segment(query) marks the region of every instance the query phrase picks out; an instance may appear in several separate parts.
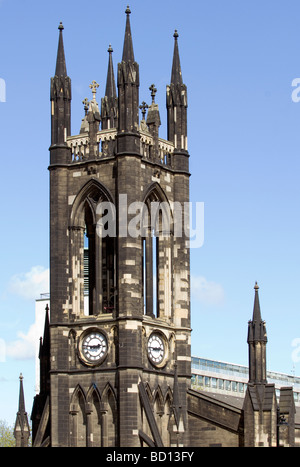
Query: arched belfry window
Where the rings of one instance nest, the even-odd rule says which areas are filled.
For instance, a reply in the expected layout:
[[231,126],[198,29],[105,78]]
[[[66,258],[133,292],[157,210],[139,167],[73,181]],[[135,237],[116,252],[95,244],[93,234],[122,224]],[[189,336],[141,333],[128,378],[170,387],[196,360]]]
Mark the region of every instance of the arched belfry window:
[[150,316],[157,318],[161,318],[171,316],[171,266],[171,254],[173,231],[172,213],[168,201],[160,191],[153,189],[147,196],[145,202],[145,211],[143,214],[143,225],[142,248],[143,255],[142,268],[144,314]]
[[73,233],[71,239],[71,256],[70,263],[72,267],[73,301],[73,308],[76,314],[95,315],[103,313],[112,313],[116,307],[117,294],[116,287],[116,237],[108,235],[101,235],[102,230],[98,228],[102,218],[103,210],[99,209],[100,203],[109,204],[110,200],[105,191],[96,183],[92,183],[78,196],[74,204],[72,220],[75,227],[70,229]]

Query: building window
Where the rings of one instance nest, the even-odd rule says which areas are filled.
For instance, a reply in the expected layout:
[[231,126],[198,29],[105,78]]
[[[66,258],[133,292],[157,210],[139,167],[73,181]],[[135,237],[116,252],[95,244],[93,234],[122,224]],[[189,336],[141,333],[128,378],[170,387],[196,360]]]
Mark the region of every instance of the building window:
[[203,382],[203,376],[199,375],[198,376],[197,380],[198,378],[198,385],[201,387],[203,387],[204,383]]
[[[142,261],[142,277],[144,314],[156,318],[171,317],[171,274],[172,270],[171,259],[171,238],[170,231],[166,226],[166,218],[170,223],[171,211],[167,201],[162,201],[161,196],[154,188],[146,199],[145,204],[146,208],[143,213],[142,220],[142,252],[143,256]],[[167,215],[168,211],[167,206],[169,209],[169,215]]]
[[[103,313],[112,313],[116,306],[117,295],[116,280],[116,248],[115,237],[100,235],[95,211],[100,194],[98,193],[93,195],[93,202],[89,196],[84,205],[84,229],[80,249],[83,242],[83,255],[80,254],[83,261],[84,282],[83,291],[84,315],[97,315]],[[78,270],[78,264],[74,265]]]
[[155,317],[159,317],[158,287],[159,265],[159,237],[154,235],[154,232],[148,232],[148,236],[142,239],[143,263],[142,279],[143,281],[143,294],[144,314]]

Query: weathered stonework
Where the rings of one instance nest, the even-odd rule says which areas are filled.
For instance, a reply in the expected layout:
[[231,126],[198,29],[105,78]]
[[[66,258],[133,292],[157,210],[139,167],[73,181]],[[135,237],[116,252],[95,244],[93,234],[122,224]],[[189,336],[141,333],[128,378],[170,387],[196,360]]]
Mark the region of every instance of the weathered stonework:
[[[244,406],[238,407],[190,389],[191,369],[190,265],[188,234],[184,229],[178,236],[178,229],[184,225],[184,213],[175,209],[189,202],[189,156],[187,148],[187,89],[182,80],[176,30],[171,82],[167,89],[168,141],[159,137],[160,115],[155,99],[156,87],[150,85],[152,104],[139,106],[139,67],[134,58],[129,16],[131,11],[127,8],[123,56],[118,68],[118,82],[116,88],[113,75],[112,50],[110,46],[106,93],[99,106],[96,99],[97,82],[91,84],[93,99],[83,102],[85,113],[79,135],[70,135],[71,80],[67,75],[63,46],[62,24],[60,28],[56,73],[51,82],[51,101],[52,105],[50,161],[50,288],[51,298],[50,321],[47,309],[45,331],[40,351],[41,371],[41,389],[35,400],[32,414],[34,446],[100,446],[125,447],[274,445],[276,441],[277,405],[274,389],[265,379],[265,330],[256,296],[255,319],[249,323],[250,382]],[[99,235],[105,224],[98,211],[99,206],[114,206],[117,221],[114,235]],[[289,390],[282,393],[281,411],[294,425],[294,409]],[[138,226],[136,209],[126,209],[133,204],[144,207],[138,235],[130,235],[129,228]],[[281,436],[285,445],[293,445],[295,434],[293,426]],[[148,222],[155,202],[162,207],[154,226]],[[163,222],[165,213],[170,213],[168,227]],[[144,117],[139,123],[139,107]]]

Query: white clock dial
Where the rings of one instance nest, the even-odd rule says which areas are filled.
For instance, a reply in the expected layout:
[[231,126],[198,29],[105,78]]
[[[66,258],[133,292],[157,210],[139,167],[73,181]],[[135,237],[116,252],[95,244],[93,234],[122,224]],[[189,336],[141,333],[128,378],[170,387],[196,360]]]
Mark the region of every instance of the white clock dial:
[[105,336],[99,332],[95,331],[91,332],[84,337],[82,341],[81,348],[82,354],[85,359],[92,363],[96,363],[104,357],[107,351],[107,341]]
[[153,333],[150,337],[148,341],[148,354],[150,359],[155,365],[161,364],[165,356],[165,346],[163,338],[158,334],[157,333]]

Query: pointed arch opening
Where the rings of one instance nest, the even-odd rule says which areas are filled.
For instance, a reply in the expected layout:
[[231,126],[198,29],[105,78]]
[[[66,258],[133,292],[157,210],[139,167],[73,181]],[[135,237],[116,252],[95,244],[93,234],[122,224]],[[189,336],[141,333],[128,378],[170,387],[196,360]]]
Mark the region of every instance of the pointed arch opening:
[[170,316],[171,312],[171,251],[173,240],[173,218],[171,208],[168,199],[160,186],[156,182],[150,188],[146,194],[144,200],[143,226],[142,245],[142,270],[143,300],[144,314],[152,317],[159,318]]
[[102,394],[103,408],[103,446],[108,447],[113,447],[118,445],[117,435],[118,431],[118,419],[117,402],[115,394],[110,384],[107,384]]
[[72,436],[71,443],[73,447],[87,447],[87,427],[86,404],[86,397],[84,392],[82,388],[78,385],[75,389],[72,396],[70,412],[71,416],[71,430]]
[[113,219],[111,212],[114,208],[113,198],[103,185],[93,180],[84,186],[74,201],[71,218],[71,254],[70,263],[72,268],[73,302],[73,308],[76,314],[95,315],[106,313],[113,313],[117,305],[116,238],[114,231],[111,226],[109,231],[105,228],[107,223],[106,217]]
[[103,431],[102,414],[103,414],[101,398],[97,386],[93,383],[88,393],[87,399],[88,403],[88,416],[89,438],[89,447],[101,447],[103,444],[102,436],[103,438]]
[[169,424],[172,411],[172,401],[173,399],[172,394],[170,388],[169,388],[166,395],[164,403],[164,409],[162,419],[162,439],[165,446],[170,446],[171,439],[170,438],[170,428]]
[[163,398],[162,392],[160,387],[159,385],[154,395],[154,398],[153,409],[156,422],[160,435],[162,436],[162,419],[164,411]]

